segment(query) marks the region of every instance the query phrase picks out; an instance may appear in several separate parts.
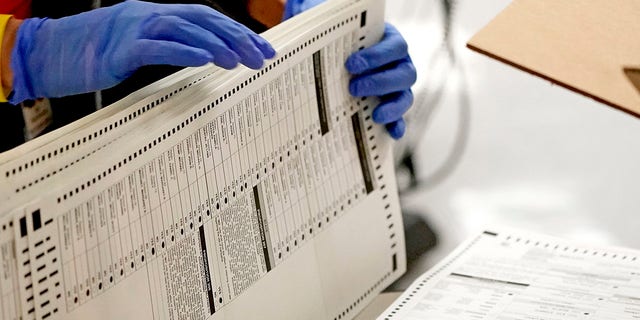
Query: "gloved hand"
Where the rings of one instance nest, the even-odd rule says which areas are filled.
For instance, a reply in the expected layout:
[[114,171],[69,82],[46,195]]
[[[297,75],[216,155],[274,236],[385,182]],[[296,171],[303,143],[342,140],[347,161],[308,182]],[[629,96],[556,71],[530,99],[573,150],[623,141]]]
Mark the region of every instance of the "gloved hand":
[[402,116],[411,106],[413,102],[411,87],[415,82],[417,77],[416,70],[408,53],[407,43],[397,29],[390,24],[386,24],[383,39],[378,44],[354,53],[347,60],[345,64],[348,71],[354,75],[349,84],[349,89],[351,94],[358,97],[371,96],[378,96],[382,102],[373,110],[372,118],[376,123],[385,124],[388,132],[395,139],[401,138],[404,134],[406,126]]
[[[407,43],[397,29],[390,24],[386,24],[383,39],[378,44],[355,53],[348,58],[345,64],[348,71],[355,76],[350,81],[349,89],[351,94],[358,97],[369,96],[378,96],[382,102],[373,110],[372,118],[376,123],[385,124],[388,132],[395,139],[401,138],[404,134],[406,127],[403,116],[413,103],[413,95],[410,88],[415,82],[417,77],[416,70],[408,53]],[[286,0],[283,21],[323,2],[326,0]]]
[[27,19],[20,26],[11,55],[11,67],[13,71],[13,92],[9,100],[15,104],[27,99],[46,97],[57,97],[99,90],[114,86],[132,74],[135,70],[144,65],[165,64],[180,66],[199,66],[211,62],[223,68],[230,69],[241,63],[253,69],[261,68],[264,59],[273,57],[276,53],[268,42],[239,23],[208,7],[200,5],[174,5],[158,4],[136,1],[127,1],[120,4],[60,19]]
[[283,21],[288,19],[315,6],[325,1],[326,0],[286,0],[283,17]]

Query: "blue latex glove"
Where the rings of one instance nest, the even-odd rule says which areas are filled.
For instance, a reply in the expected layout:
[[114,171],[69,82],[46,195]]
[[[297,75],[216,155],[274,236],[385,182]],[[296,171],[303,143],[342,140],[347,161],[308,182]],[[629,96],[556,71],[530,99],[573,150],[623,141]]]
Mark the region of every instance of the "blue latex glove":
[[286,0],[283,17],[283,20],[286,20],[294,16],[315,6],[325,1],[326,0]]
[[264,59],[273,57],[276,53],[268,42],[239,23],[208,7],[200,5],[174,5],[158,4],[136,1],[127,1],[120,4],[60,19],[26,19],[19,28],[11,58],[11,66],[14,74],[13,91],[9,101],[15,104],[27,99],[43,97],[57,97],[99,90],[114,86],[129,76],[138,68],[145,65],[164,64],[180,66],[199,66],[211,62],[221,67],[230,69],[241,63],[253,69],[261,68]]
[[[348,58],[345,65],[348,71],[354,76],[350,82],[349,89],[351,94],[358,97],[365,96],[378,96],[382,102],[373,110],[372,119],[376,122],[385,125],[388,132],[395,139],[401,138],[405,132],[406,126],[403,116],[413,103],[413,95],[410,88],[415,82],[417,77],[416,70],[408,53],[407,43],[397,29],[388,23],[385,27],[383,39],[378,44],[355,53]],[[326,0],[287,0],[283,20],[290,18],[325,1]]]
[[417,77],[416,70],[408,53],[407,43],[397,29],[388,23],[385,28],[383,39],[377,44],[352,54],[345,63],[347,70],[354,75],[349,84],[349,89],[351,94],[358,97],[371,96],[378,96],[382,102],[373,110],[372,118],[375,122],[386,125],[386,129],[394,139],[400,139],[404,134],[406,126],[402,116],[411,106],[413,102],[411,87],[415,82]]

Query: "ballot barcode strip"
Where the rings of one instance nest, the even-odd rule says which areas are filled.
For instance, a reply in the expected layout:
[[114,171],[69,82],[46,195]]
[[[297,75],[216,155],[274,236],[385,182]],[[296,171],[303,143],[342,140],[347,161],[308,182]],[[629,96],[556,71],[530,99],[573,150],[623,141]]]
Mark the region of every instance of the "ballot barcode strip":
[[208,251],[206,244],[205,234],[204,227],[200,225],[199,230],[199,234],[203,265],[203,269],[204,275],[203,275],[205,282],[205,288],[207,293],[207,297],[209,306],[210,315],[215,314],[215,309],[214,302],[212,281],[209,268]]
[[367,157],[366,144],[358,112],[351,117],[351,121],[354,133],[355,140],[357,148],[360,166],[362,174],[364,180],[367,193],[371,193],[374,189],[373,181],[370,170],[370,166]]
[[259,224],[260,240],[262,247],[264,258],[264,262],[266,266],[268,273],[273,267],[272,261],[273,259],[273,254],[271,249],[270,238],[268,227],[268,223],[263,216],[262,207],[258,190],[258,186],[257,185],[252,188],[254,200],[258,224]]
[[315,88],[317,105],[321,130],[321,134],[324,135],[329,131],[329,119],[326,101],[326,85],[324,77],[322,58],[322,54],[320,50],[313,54],[313,68],[315,83]]

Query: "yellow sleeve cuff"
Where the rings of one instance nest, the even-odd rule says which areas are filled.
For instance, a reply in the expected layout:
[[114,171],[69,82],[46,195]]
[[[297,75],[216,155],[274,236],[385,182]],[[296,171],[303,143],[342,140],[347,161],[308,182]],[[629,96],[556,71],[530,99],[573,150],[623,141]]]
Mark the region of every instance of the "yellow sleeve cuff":
[[[2,45],[4,37],[6,27],[7,23],[12,16],[13,15],[4,15],[0,14],[0,55],[2,52]],[[4,89],[2,85],[0,80],[0,103],[7,102],[7,97],[5,96]],[[0,74],[2,74],[1,65],[0,63]]]

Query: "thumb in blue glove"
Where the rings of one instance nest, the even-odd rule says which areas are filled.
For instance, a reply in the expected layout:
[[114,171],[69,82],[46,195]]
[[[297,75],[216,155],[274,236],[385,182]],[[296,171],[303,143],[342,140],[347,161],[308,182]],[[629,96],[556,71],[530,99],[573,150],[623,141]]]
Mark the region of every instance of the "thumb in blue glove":
[[385,27],[383,39],[375,45],[352,54],[345,63],[347,70],[355,76],[350,80],[349,89],[351,94],[358,97],[373,96],[378,96],[382,102],[373,110],[372,118],[376,123],[385,124],[388,132],[395,139],[401,138],[404,134],[406,127],[403,117],[413,103],[413,95],[410,87],[415,83],[417,76],[416,70],[408,53],[407,43],[397,29],[388,23]]
[[230,69],[241,63],[253,69],[261,68],[264,59],[273,57],[276,53],[268,42],[242,25],[208,7],[200,5],[174,5],[158,4],[136,1],[127,1],[120,4],[60,19],[27,19],[20,26],[11,55],[11,66],[13,73],[13,91],[8,101],[15,104],[28,99],[44,97],[57,97],[99,90],[114,86],[129,76],[140,67],[145,65],[166,64],[180,66],[199,66],[211,62],[221,67]]

